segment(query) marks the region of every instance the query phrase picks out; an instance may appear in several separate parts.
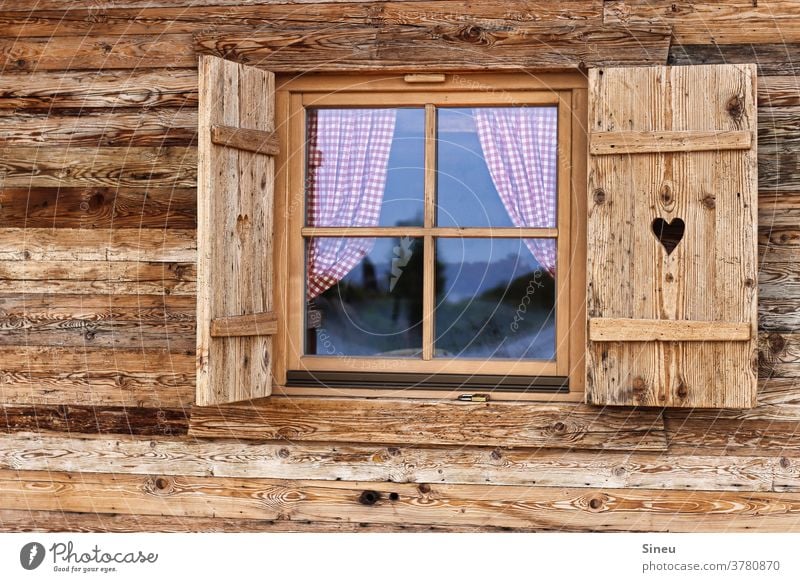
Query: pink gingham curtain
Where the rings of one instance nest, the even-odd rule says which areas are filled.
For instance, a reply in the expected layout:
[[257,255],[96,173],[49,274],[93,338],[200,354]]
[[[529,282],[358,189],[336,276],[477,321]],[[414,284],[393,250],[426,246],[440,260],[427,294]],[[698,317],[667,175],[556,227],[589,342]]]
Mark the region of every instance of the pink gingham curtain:
[[[379,221],[388,168],[388,162],[394,133],[396,113],[393,109],[353,109],[347,110],[319,109],[308,112],[307,209],[307,225],[318,227],[345,226],[354,227],[375,227]],[[345,277],[372,249],[374,238],[341,238],[328,237],[310,239],[307,256],[307,300],[314,299]]]
[[[512,222],[517,227],[551,228],[556,226],[557,182],[557,107],[503,107],[499,108],[475,108],[474,113],[478,134],[486,162],[495,187]],[[556,265],[556,241],[552,239],[525,239],[525,243],[541,266],[554,277]]]

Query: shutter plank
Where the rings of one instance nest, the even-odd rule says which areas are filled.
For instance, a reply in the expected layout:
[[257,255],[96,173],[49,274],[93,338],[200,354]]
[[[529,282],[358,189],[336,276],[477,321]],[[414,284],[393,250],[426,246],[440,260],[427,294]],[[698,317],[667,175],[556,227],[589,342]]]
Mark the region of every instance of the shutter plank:
[[594,132],[590,134],[590,153],[594,155],[652,153],[657,152],[698,151],[744,150],[751,149],[753,138],[751,131],[690,131],[631,131],[609,132]]
[[592,318],[589,322],[589,340],[594,341],[614,342],[637,341],[692,341],[696,342],[713,341],[741,341],[750,339],[751,328],[749,323],[726,322],[716,321],[687,321],[642,319],[600,318]]
[[[756,332],[756,164],[755,67],[746,65],[682,67],[612,68],[590,71],[590,124],[604,151],[590,155],[588,242],[588,313],[591,318],[682,322],[686,324],[659,324],[613,331],[614,341],[590,339],[587,355],[587,400],[594,404],[742,408],[755,404],[756,382],[753,366]],[[750,149],[734,149],[697,147],[679,151],[626,149],[632,135],[733,135],[741,147],[744,132],[749,134]],[[704,321],[717,323],[705,340],[650,341],[667,325],[692,326]],[[669,255],[652,232],[655,218],[684,220],[686,233]],[[608,321],[597,325],[612,329],[614,321]],[[736,330],[731,338],[729,326]]]
[[271,156],[214,143],[212,127],[221,126],[271,133],[274,129],[274,74],[207,55],[200,59],[199,156],[198,227],[198,355],[197,400],[198,405],[219,404],[268,396],[271,391],[271,328],[265,327],[260,335],[214,334],[212,329],[243,316],[257,316],[272,310],[272,214],[274,175],[274,161]]

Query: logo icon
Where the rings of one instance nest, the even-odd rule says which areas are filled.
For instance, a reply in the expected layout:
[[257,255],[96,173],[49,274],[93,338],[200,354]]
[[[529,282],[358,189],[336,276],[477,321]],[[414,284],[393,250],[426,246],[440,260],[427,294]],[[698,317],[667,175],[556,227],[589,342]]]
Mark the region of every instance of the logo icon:
[[30,542],[23,546],[20,552],[20,562],[23,568],[27,570],[33,570],[40,566],[45,557],[45,549],[43,545],[37,542]]

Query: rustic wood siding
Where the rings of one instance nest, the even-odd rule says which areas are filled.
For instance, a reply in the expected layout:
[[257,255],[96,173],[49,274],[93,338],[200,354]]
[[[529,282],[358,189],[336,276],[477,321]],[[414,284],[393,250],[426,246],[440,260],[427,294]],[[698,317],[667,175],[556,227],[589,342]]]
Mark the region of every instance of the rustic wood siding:
[[[0,0],[0,396],[0,529],[6,530],[325,531],[522,529],[526,530],[795,530],[800,522],[800,162],[797,152],[800,123],[800,6],[791,0],[686,1],[614,0],[443,2],[270,2],[254,0],[38,0],[35,11],[15,0]],[[233,409],[227,413],[194,410],[197,177],[197,51],[282,70],[321,65],[327,69],[419,69],[574,68],[621,65],[756,62],[759,76],[759,406],[744,411],[607,411],[571,403],[525,408],[467,405],[452,413],[432,405],[422,413],[398,402],[360,418],[338,400],[306,399],[301,416],[286,407]]]

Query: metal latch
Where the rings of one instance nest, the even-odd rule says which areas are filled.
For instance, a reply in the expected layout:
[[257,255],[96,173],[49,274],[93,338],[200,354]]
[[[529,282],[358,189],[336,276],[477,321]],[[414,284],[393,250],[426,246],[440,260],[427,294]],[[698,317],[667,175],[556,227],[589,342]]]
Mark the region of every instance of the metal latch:
[[460,394],[457,399],[464,402],[486,402],[490,399],[488,394]]

